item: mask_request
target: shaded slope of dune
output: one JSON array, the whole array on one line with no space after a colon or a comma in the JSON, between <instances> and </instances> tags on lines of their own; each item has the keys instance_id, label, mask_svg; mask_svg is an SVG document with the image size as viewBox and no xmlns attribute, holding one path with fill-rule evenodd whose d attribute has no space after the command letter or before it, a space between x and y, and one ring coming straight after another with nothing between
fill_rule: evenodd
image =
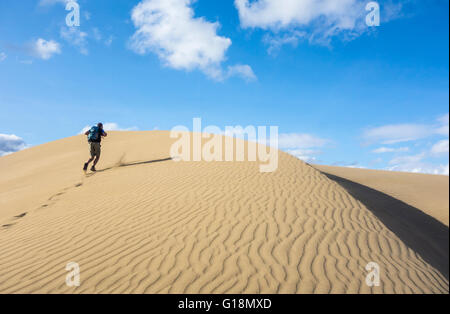
<instances>
[{"instance_id":1,"label":"shaded slope of dune","mask_svg":"<svg viewBox=\"0 0 450 314\"><path fill-rule=\"evenodd\" d=\"M289 155L280 152L279 169L273 173L260 173L258 162L176 162L168 158L171 142L167 132L133 132L129 133L112 133L104 145L103 159L98 168L104 171L86 176L80 171L87 149L84 138L74 137L32 148L0 159L0 222L3 226L0 231L0 292L67 293L344 293L448 293L448 281L442 273L407 245L364 205L338 184L311 167ZM366 272L365 267L368 262L377 262L381 268L381 286L370 288L365 284ZM81 286L76 288L65 286L66 266L70 262L77 262L81 269Z\"/></svg>"},{"instance_id":2,"label":"shaded slope of dune","mask_svg":"<svg viewBox=\"0 0 450 314\"><path fill-rule=\"evenodd\" d=\"M416 252L426 261L436 268L448 279L449 277L449 231L448 227L420 210L390 196L365 186L333 175L327 174L329 178L337 182L342 186L354 197L359 200L387 227L402 240L405 244Z\"/></svg>"},{"instance_id":3,"label":"shaded slope of dune","mask_svg":"<svg viewBox=\"0 0 450 314\"><path fill-rule=\"evenodd\" d=\"M448 227L449 225L449 176L387 171L339 167L332 166L314 165L315 168L325 173L345 179L368 187L374 190L381 192L420 210L426 214L436 219Z\"/></svg>"}]
</instances>

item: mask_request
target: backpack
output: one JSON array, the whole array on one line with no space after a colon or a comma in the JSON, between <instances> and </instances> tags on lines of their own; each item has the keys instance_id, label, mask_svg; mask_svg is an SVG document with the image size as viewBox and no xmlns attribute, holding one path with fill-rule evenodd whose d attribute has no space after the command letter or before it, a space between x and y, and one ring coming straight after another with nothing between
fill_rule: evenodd
<instances>
[{"instance_id":1,"label":"backpack","mask_svg":"<svg viewBox=\"0 0 450 314\"><path fill-rule=\"evenodd\" d=\"M100 130L97 126L93 126L90 130L88 136L88 141L90 142L94 142L99 141L101 135L101 131Z\"/></svg>"}]
</instances>

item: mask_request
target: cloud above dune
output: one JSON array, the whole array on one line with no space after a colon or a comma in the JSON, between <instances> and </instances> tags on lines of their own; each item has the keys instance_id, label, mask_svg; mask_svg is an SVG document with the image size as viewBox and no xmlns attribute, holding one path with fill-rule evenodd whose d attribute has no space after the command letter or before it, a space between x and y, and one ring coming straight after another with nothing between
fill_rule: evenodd
<instances>
[{"instance_id":1,"label":"cloud above dune","mask_svg":"<svg viewBox=\"0 0 450 314\"><path fill-rule=\"evenodd\" d=\"M369 140L380 142L383 144L393 144L412 141L424 138L429 136L433 134L433 129L426 125L412 124L398 124L396 125L389 125L373 128L368 130L364 133L364 137Z\"/></svg>"},{"instance_id":2,"label":"cloud above dune","mask_svg":"<svg viewBox=\"0 0 450 314\"><path fill-rule=\"evenodd\" d=\"M2 52L0 54L0 62L4 62L2 61L6 60L7 56L6 53Z\"/></svg>"},{"instance_id":3,"label":"cloud above dune","mask_svg":"<svg viewBox=\"0 0 450 314\"><path fill-rule=\"evenodd\" d=\"M436 130L436 133L440 135L447 136L448 138L449 134L449 115L448 113L438 118L439 125Z\"/></svg>"},{"instance_id":4,"label":"cloud above dune","mask_svg":"<svg viewBox=\"0 0 450 314\"><path fill-rule=\"evenodd\" d=\"M449 154L449 141L447 138L446 140L442 140L437 143L432 147L431 152L432 154L436 155Z\"/></svg>"},{"instance_id":5,"label":"cloud above dune","mask_svg":"<svg viewBox=\"0 0 450 314\"><path fill-rule=\"evenodd\" d=\"M389 167L386 169L392 171L397 171L417 173L422 173L440 175L449 175L449 163L445 164L436 165L426 161L427 155L426 153L419 153L421 154L414 155L397 157L393 159L389 162Z\"/></svg>"},{"instance_id":6,"label":"cloud above dune","mask_svg":"<svg viewBox=\"0 0 450 314\"><path fill-rule=\"evenodd\" d=\"M318 158L317 156L323 153L319 150L307 149L287 149L286 152L305 162L310 163L312 163L317 162Z\"/></svg>"},{"instance_id":7,"label":"cloud above dune","mask_svg":"<svg viewBox=\"0 0 450 314\"><path fill-rule=\"evenodd\" d=\"M279 148L294 149L299 148L303 149L305 148L322 147L329 142L329 141L310 134L300 133L287 133L283 134L280 134L279 139Z\"/></svg>"},{"instance_id":8,"label":"cloud above dune","mask_svg":"<svg viewBox=\"0 0 450 314\"><path fill-rule=\"evenodd\" d=\"M363 138L366 144L382 144L387 145L371 151L376 154L391 153L396 153L395 158L391 159L386 170L448 175L449 133L449 115L445 114L437 118L435 123L425 124L395 124L382 126L368 129L364 131ZM396 143L412 142L411 147L391 147ZM430 141L436 141L432 147ZM410 152L408 155L401 154Z\"/></svg>"},{"instance_id":9,"label":"cloud above dune","mask_svg":"<svg viewBox=\"0 0 450 314\"><path fill-rule=\"evenodd\" d=\"M448 137L449 129L449 116L447 114L438 118L435 124L394 124L371 128L364 131L363 138L367 143L378 143L390 145L393 144L418 140L437 135L446 136Z\"/></svg>"},{"instance_id":10,"label":"cloud above dune","mask_svg":"<svg viewBox=\"0 0 450 314\"><path fill-rule=\"evenodd\" d=\"M304 161L309 163L316 162L318 154L319 155L323 153L320 149L331 141L309 134L303 133L285 133L279 135L279 138L278 142L279 148L296 157Z\"/></svg>"},{"instance_id":11,"label":"cloud above dune","mask_svg":"<svg viewBox=\"0 0 450 314\"><path fill-rule=\"evenodd\" d=\"M25 149L27 146L24 140L21 138L13 134L0 134L0 156L4 156L21 150Z\"/></svg>"},{"instance_id":12,"label":"cloud above dune","mask_svg":"<svg viewBox=\"0 0 450 314\"><path fill-rule=\"evenodd\" d=\"M217 34L220 24L217 22L210 22L202 17L195 17L194 11L191 6L194 0L143 0L133 9L131 18L137 29L130 41L130 48L137 53L143 55L150 53L154 53L163 61L165 66L175 69L191 71L196 69L201 71L211 78L221 81L231 75L237 75L252 79L255 75L248 65L232 68L227 72L222 69L222 64L226 59L226 53L232 43L230 39Z\"/></svg>"},{"instance_id":13,"label":"cloud above dune","mask_svg":"<svg viewBox=\"0 0 450 314\"><path fill-rule=\"evenodd\" d=\"M367 169L367 167L361 165L359 161L348 162L344 161L340 161L330 164L333 166L349 168L360 169Z\"/></svg>"},{"instance_id":14,"label":"cloud above dune","mask_svg":"<svg viewBox=\"0 0 450 314\"><path fill-rule=\"evenodd\" d=\"M393 148L389 147L381 147L371 151L374 153L379 154L390 153L407 152L410 150L408 147Z\"/></svg>"},{"instance_id":15,"label":"cloud above dune","mask_svg":"<svg viewBox=\"0 0 450 314\"><path fill-rule=\"evenodd\" d=\"M132 127L126 128L120 127L117 123L111 122L107 122L109 123L104 123L103 126L105 131L135 131L139 129L136 127ZM79 134L83 134L91 129L92 126L85 126L79 133Z\"/></svg>"},{"instance_id":16,"label":"cloud above dune","mask_svg":"<svg viewBox=\"0 0 450 314\"><path fill-rule=\"evenodd\" d=\"M282 133L278 135L277 148L298 158L299 159L309 163L315 162L318 160L318 156L322 154L321 148L330 143L332 141L305 133ZM226 136L250 140L250 141L255 140L261 144L270 146L271 144L269 140L265 138L264 140L253 139L249 138L246 129L239 127L236 128L228 129L224 132L218 134L222 134Z\"/></svg>"}]
</instances>

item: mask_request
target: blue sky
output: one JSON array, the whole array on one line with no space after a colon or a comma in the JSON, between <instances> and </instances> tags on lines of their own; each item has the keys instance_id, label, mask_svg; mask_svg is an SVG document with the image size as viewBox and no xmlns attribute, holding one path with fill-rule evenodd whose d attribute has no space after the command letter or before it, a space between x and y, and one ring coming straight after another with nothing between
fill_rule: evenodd
<instances>
[{"instance_id":1,"label":"blue sky","mask_svg":"<svg viewBox=\"0 0 450 314\"><path fill-rule=\"evenodd\" d=\"M297 0L220 1L202 0L78 0L80 11L80 27L66 26L66 0L2 0L0 4L0 155L77 134L86 126L101 121L110 123L109 129L169 130L178 125L191 126L193 117L201 117L204 125L230 126L239 125L277 125L282 133L281 148L308 162L355 167L448 174L449 30L449 2L442 0L379 1L381 20L380 27L368 27L365 23L367 0Z\"/></svg>"}]
</instances>

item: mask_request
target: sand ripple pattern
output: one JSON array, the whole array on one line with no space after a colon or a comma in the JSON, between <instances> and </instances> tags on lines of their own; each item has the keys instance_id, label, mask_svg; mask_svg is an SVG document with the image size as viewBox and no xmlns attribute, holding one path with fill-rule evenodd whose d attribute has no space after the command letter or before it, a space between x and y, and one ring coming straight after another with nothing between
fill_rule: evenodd
<instances>
[{"instance_id":1,"label":"sand ripple pattern","mask_svg":"<svg viewBox=\"0 0 450 314\"><path fill-rule=\"evenodd\" d=\"M26 216L15 218L14 224L0 229L0 293L448 293L448 281L383 225L372 213L340 186L306 164L281 152L279 170L274 173L260 173L257 163L241 162L183 162L167 161L124 167L116 167L81 180L48 197L48 202L29 210ZM81 287L69 287L65 285L66 272L65 267L68 262L77 262L81 269ZM364 267L370 262L377 262L381 268L381 286L370 288L365 283L367 272ZM157 159L165 157L162 150L149 157ZM155 140L164 141L168 134L162 133Z\"/></svg>"}]
</instances>

